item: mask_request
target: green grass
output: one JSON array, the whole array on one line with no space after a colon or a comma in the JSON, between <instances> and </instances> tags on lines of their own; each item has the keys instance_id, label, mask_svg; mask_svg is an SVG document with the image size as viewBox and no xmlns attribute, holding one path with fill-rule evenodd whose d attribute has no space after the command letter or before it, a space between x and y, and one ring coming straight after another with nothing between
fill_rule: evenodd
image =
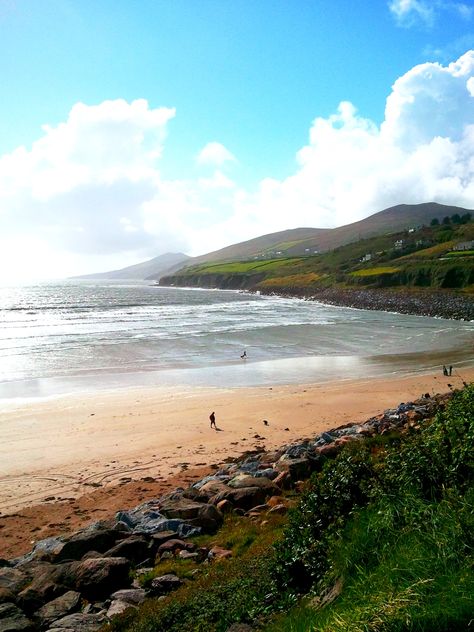
<instances>
[{"instance_id":1,"label":"green grass","mask_svg":"<svg viewBox=\"0 0 474 632\"><path fill-rule=\"evenodd\" d=\"M387 267L378 267L363 269L358 270L351 272L351 275L357 277L365 277L386 274L391 274L399 272L400 268L395 267L391 267L385 266Z\"/></svg>"},{"instance_id":2,"label":"green grass","mask_svg":"<svg viewBox=\"0 0 474 632\"><path fill-rule=\"evenodd\" d=\"M406 437L394 437L385 445L379 441L357 449L344 452L317 478L292 519L278 555L277 573L279 584L289 585L297 594L312 589L318 594L339 582L343 587L341 594L330 604L318 609L310 598L304 600L287 613L280 615L264 628L269 632L334 632L338 631L443 632L468 629L474 613L474 387L470 386L455 397L450 405L419 433Z\"/></svg>"}]
</instances>

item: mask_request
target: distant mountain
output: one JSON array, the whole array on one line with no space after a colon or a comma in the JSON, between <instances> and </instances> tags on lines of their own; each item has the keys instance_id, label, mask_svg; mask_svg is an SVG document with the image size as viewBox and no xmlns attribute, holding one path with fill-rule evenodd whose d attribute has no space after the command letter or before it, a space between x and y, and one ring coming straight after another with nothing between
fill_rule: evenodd
<instances>
[{"instance_id":1,"label":"distant mountain","mask_svg":"<svg viewBox=\"0 0 474 632\"><path fill-rule=\"evenodd\" d=\"M144 262L118 270L102 273L85 275L77 278L90 279L141 279L158 280L164 276L168 276L186 266L209 262L232 261L242 261L257 258L269 258L281 256L295 256L326 252L347 244L366 238L395 232L422 225L427 225L435 218L441 221L445 217L456 213L463 215L471 210L432 202L412 205L402 204L388 208L357 222L336 228L329 229L302 227L268 234L242 242L196 257L189 257L182 253L168 253Z\"/></svg>"},{"instance_id":2,"label":"distant mountain","mask_svg":"<svg viewBox=\"0 0 474 632\"><path fill-rule=\"evenodd\" d=\"M427 225L435 218L441 221L445 217L457 213L461 215L469 211L469 209L435 203L423 203L413 205L403 204L388 208L357 222L332 229L300 228L286 230L265 235L190 259L185 265L191 265L207 262L248 260L257 257L285 255L286 256L295 256L332 250L340 246L373 236L395 232L422 225Z\"/></svg>"},{"instance_id":3,"label":"distant mountain","mask_svg":"<svg viewBox=\"0 0 474 632\"><path fill-rule=\"evenodd\" d=\"M185 265L191 258L183 253L167 253L153 258L144 262L140 263L117 270L80 276L74 278L89 279L132 280L158 279L165 274L171 274Z\"/></svg>"}]
</instances>

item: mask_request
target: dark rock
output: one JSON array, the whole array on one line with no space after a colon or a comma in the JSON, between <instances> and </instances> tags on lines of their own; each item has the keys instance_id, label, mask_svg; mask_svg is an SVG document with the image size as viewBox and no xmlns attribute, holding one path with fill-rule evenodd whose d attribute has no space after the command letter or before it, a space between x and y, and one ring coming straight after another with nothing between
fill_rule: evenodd
<instances>
[{"instance_id":1,"label":"dark rock","mask_svg":"<svg viewBox=\"0 0 474 632\"><path fill-rule=\"evenodd\" d=\"M126 558L117 558L105 558L89 559L79 563L76 569L75 576L75 587L87 598L93 601L107 597L118 589L128 587L130 583L129 577L130 563Z\"/></svg>"},{"instance_id":2,"label":"dark rock","mask_svg":"<svg viewBox=\"0 0 474 632\"><path fill-rule=\"evenodd\" d=\"M24 612L18 608L14 603L5 603L0 605L0 632L33 632L35 629L33 622L25 616Z\"/></svg>"},{"instance_id":3,"label":"dark rock","mask_svg":"<svg viewBox=\"0 0 474 632\"><path fill-rule=\"evenodd\" d=\"M59 597L51 601L43 606L36 612L36 616L42 624L50 624L55 621L68 615L79 609L81 601L81 597L80 593L73 591L68 591Z\"/></svg>"},{"instance_id":4,"label":"dark rock","mask_svg":"<svg viewBox=\"0 0 474 632\"><path fill-rule=\"evenodd\" d=\"M44 563L34 569L32 582L17 595L17 603L28 613L33 613L46 603L62 595L72 586L74 574L74 567L79 563L75 562L56 565Z\"/></svg>"},{"instance_id":5,"label":"dark rock","mask_svg":"<svg viewBox=\"0 0 474 632\"><path fill-rule=\"evenodd\" d=\"M20 590L28 583L29 579L27 574L17 569L13 568L6 567L2 567L0 570L0 589L4 589L9 591L15 594Z\"/></svg>"},{"instance_id":6,"label":"dark rock","mask_svg":"<svg viewBox=\"0 0 474 632\"><path fill-rule=\"evenodd\" d=\"M0 588L0 604L6 603L9 602L13 602L15 601L15 597L14 592L10 590L5 588Z\"/></svg>"},{"instance_id":7,"label":"dark rock","mask_svg":"<svg viewBox=\"0 0 474 632\"><path fill-rule=\"evenodd\" d=\"M182 497L176 500L169 500L161 505L161 511L166 517L171 518L180 519L191 525L200 527L206 531L215 531L223 522L222 516L215 506L207 503L199 503Z\"/></svg>"},{"instance_id":8,"label":"dark rock","mask_svg":"<svg viewBox=\"0 0 474 632\"><path fill-rule=\"evenodd\" d=\"M131 536L119 542L113 547L104 553L104 557L124 557L131 561L135 565L144 561L152 556L148 540L141 536Z\"/></svg>"},{"instance_id":9,"label":"dark rock","mask_svg":"<svg viewBox=\"0 0 474 632\"><path fill-rule=\"evenodd\" d=\"M308 457L292 458L287 455L283 455L275 465L275 469L281 472L286 471L293 482L302 479L309 478L313 469L312 462ZM276 478L274 482L275 484L277 479Z\"/></svg>"},{"instance_id":10,"label":"dark rock","mask_svg":"<svg viewBox=\"0 0 474 632\"><path fill-rule=\"evenodd\" d=\"M256 506L264 503L267 495L272 495L272 492L263 488L255 487L247 487L249 488L229 489L216 495L211 501L216 505L223 500L229 500L236 509L249 510Z\"/></svg>"},{"instance_id":11,"label":"dark rock","mask_svg":"<svg viewBox=\"0 0 474 632\"><path fill-rule=\"evenodd\" d=\"M145 589L141 588L137 589L123 589L115 592L110 596L114 600L119 600L128 603L132 605L138 605L144 602L147 593Z\"/></svg>"},{"instance_id":12,"label":"dark rock","mask_svg":"<svg viewBox=\"0 0 474 632\"><path fill-rule=\"evenodd\" d=\"M123 531L113 528L107 528L95 527L76 533L66 541L57 556L56 561L73 560L80 560L88 551L96 551L103 553L115 545L116 541L123 537Z\"/></svg>"},{"instance_id":13,"label":"dark rock","mask_svg":"<svg viewBox=\"0 0 474 632\"><path fill-rule=\"evenodd\" d=\"M154 578L151 583L151 589L154 595L163 595L173 591L179 588L183 583L183 581L175 575L171 574L167 574L162 576Z\"/></svg>"}]
</instances>

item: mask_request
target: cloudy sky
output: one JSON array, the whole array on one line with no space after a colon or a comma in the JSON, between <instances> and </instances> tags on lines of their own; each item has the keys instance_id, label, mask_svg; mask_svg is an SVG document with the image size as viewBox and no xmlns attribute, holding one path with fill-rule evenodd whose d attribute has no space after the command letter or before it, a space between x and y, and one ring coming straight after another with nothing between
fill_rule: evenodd
<instances>
[{"instance_id":1,"label":"cloudy sky","mask_svg":"<svg viewBox=\"0 0 474 632\"><path fill-rule=\"evenodd\" d=\"M103 0L0 0L0 281L52 278L123 267L172 250L198 255L258 235L299 226L332 227L350 223L394 204L434 201L474 208L474 6L471 1L421 0Z\"/></svg>"}]
</instances>

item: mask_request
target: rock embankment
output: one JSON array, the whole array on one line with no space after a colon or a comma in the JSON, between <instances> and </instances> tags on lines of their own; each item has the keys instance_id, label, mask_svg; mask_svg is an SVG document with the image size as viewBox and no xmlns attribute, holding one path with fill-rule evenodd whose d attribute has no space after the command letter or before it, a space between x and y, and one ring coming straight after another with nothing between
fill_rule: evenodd
<instances>
[{"instance_id":1,"label":"rock embankment","mask_svg":"<svg viewBox=\"0 0 474 632\"><path fill-rule=\"evenodd\" d=\"M281 491L293 488L313 473L320 470L327 459L334 458L346 444L361 440L365 437L416 426L422 419L430 417L449 395L423 398L411 403L404 403L360 424L348 424L271 452L255 451L225 465L213 474L185 489L180 488L159 498L150 500L128 511L119 511L112 520L97 522L67 538L51 538L38 542L28 554L14 560L0 560L0 632L26 631L71 632L94 632L114 616L130 608L137 608L146 598L164 595L178 588L184 582L173 574L157 575L145 589L141 586L140 575L154 569L161 560L177 557L209 563L216 559L232 556L232 552L218 547L199 547L188 539L201 532L217 532L227 511L255 519L263 518L272 513L285 513L288 505Z\"/></svg>"},{"instance_id":2,"label":"rock embankment","mask_svg":"<svg viewBox=\"0 0 474 632\"><path fill-rule=\"evenodd\" d=\"M462 295L444 291L436 292L428 291L424 292L378 289L349 289L329 288L313 291L297 288L283 288L270 292L282 296L291 296L318 301L329 304L370 310L387 311L400 313L469 321L474 320L474 297L467 295Z\"/></svg>"}]
</instances>

